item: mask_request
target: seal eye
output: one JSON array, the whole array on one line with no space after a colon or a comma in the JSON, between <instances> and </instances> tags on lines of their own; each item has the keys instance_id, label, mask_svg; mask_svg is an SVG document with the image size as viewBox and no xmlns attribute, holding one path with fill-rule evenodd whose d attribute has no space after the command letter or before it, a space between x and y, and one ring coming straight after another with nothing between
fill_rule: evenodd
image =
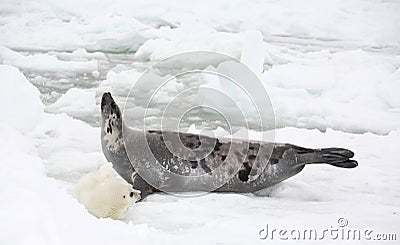
<instances>
[{"instance_id":1,"label":"seal eye","mask_svg":"<svg viewBox=\"0 0 400 245\"><path fill-rule=\"evenodd\" d=\"M130 192L130 197L133 197L134 193L132 192Z\"/></svg>"},{"instance_id":2,"label":"seal eye","mask_svg":"<svg viewBox=\"0 0 400 245\"><path fill-rule=\"evenodd\" d=\"M116 109L116 105L115 102L111 102L111 107L114 111Z\"/></svg>"},{"instance_id":3,"label":"seal eye","mask_svg":"<svg viewBox=\"0 0 400 245\"><path fill-rule=\"evenodd\" d=\"M124 196L123 194L123 198L126 198L125 194Z\"/></svg>"}]
</instances>

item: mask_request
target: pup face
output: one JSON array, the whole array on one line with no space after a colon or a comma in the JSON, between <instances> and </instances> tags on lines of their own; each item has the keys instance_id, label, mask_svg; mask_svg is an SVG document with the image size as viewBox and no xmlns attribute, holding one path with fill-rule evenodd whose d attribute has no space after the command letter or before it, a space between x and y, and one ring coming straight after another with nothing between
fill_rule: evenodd
<instances>
[{"instance_id":1,"label":"pup face","mask_svg":"<svg viewBox=\"0 0 400 245\"><path fill-rule=\"evenodd\" d=\"M131 204L139 200L140 198L140 191L133 189L130 185L118 180L113 180L111 181L107 181L103 184L106 188L107 193L109 193L110 197L111 198L122 205L127 204Z\"/></svg>"},{"instance_id":2,"label":"pup face","mask_svg":"<svg viewBox=\"0 0 400 245\"><path fill-rule=\"evenodd\" d=\"M102 196L101 200L98 204L107 211L107 216L116 219L120 219L124 217L129 208L134 203L140 199L140 191L134 189L129 185L121 181L113 179L111 179L101 183L101 187L98 194Z\"/></svg>"}]
</instances>

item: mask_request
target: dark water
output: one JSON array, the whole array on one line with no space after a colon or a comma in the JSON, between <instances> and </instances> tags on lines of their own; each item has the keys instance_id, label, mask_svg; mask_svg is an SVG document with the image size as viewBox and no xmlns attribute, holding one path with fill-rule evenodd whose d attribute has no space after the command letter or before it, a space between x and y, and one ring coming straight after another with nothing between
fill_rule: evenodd
<instances>
[{"instance_id":1,"label":"dark water","mask_svg":"<svg viewBox=\"0 0 400 245\"><path fill-rule=\"evenodd\" d=\"M84 121L89 124L96 127L100 126L100 107L99 105L102 91L98 89L101 82L105 80L108 72L112 69L118 66L122 66L126 70L134 69L139 72L142 72L155 63L148 61L135 59L134 53L109 53L100 51L107 58L97 60L98 64L98 73L93 74L89 73L85 74L81 74L72 72L42 72L26 70L21 70L31 83L39 89L43 103L49 105L55 102L71 88L87 89L96 91L96 102L99 108L97 112L81 115L69 115ZM160 119L167 118L173 118L179 116L173 113L169 115L163 114L165 106L168 105L164 102L158 102L148 106L142 96L147 92L136 93L134 98L128 97L130 86L113 95L120 106L131 110L132 113L127 114L125 119L132 123L130 126L143 125L143 117L145 117L145 126L153 128L159 128L162 123ZM191 124L195 124L199 129L206 128L214 129L221 127L228 131L240 128L244 126L243 122L239 119L235 119L228 125L224 117L214 112L198 108L185 113L184 120L180 121L179 127L183 130L187 129ZM292 37L281 37L277 36L265 41L280 46L284 46L290 49L305 52L312 52L316 50L327 50L334 52L346 49L353 49L353 47L344 44L333 40L302 40ZM192 77L188 76L179 81L182 90L198 85L202 83L201 78L194 76ZM398 48L393 51L393 47L366 47L364 51L383 53L389 52L399 53ZM184 98L179 100L179 102L176 106L177 110L195 104L191 98L195 94L189 94ZM247 128L258 130L258 123L249 119ZM175 67L167 67L163 73L175 73L177 68ZM39 52L20 52L25 55L37 54Z\"/></svg>"},{"instance_id":2,"label":"dark water","mask_svg":"<svg viewBox=\"0 0 400 245\"><path fill-rule=\"evenodd\" d=\"M98 73L94 74L88 73L82 74L71 72L41 72L21 69L29 81L38 88L41 94L41 100L47 106L55 102L71 88L87 89L96 91L96 100L99 110L93 114L75 115L69 115L92 125L90 126L100 127L100 104L101 92L97 91L101 82L105 80L108 72L117 66L123 66L123 70L127 70L134 69L139 72L143 72L154 63L143 61L134 60L134 54L130 53L122 53L114 54L105 52L106 60L97 60L98 64ZM132 109L140 113L130 113L125 114L125 120L131 122L130 126L143 125L144 110L146 113L145 126L152 128L160 128L162 118L176 117L173 112L171 115L163 115L163 109L167 104L162 102L154 103L150 106L146 105L145 99L141 99L141 94L136 94L136 98L126 100L130 90L130 86L112 95L121 108ZM184 114L184 120L181 120L179 126L181 131L188 129L191 124L195 124L197 128L210 128L214 129L219 126L229 131L227 122L219 115L200 108L196 108ZM182 84L182 90L201 83L199 77L193 76L188 76L180 80ZM179 102L178 106L184 106L185 103L193 103L184 98ZM173 67L169 68L163 70L165 76L169 72L176 72ZM38 52L23 52L24 55L38 54ZM149 108L146 112L145 108ZM53 111L51 113L59 113ZM174 127L170 129L176 130Z\"/></svg>"}]
</instances>

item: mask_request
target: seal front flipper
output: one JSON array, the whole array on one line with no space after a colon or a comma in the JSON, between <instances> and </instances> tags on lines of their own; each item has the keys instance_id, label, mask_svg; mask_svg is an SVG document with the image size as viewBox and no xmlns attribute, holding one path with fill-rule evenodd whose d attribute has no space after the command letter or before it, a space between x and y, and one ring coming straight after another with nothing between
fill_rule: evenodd
<instances>
[{"instance_id":1,"label":"seal front flipper","mask_svg":"<svg viewBox=\"0 0 400 245\"><path fill-rule=\"evenodd\" d=\"M141 198L139 201L143 200L144 198L153 193L158 191L158 190L149 184L141 177L136 173L138 172L134 172L131 177L132 181L132 185L134 189L140 190L141 194Z\"/></svg>"}]
</instances>

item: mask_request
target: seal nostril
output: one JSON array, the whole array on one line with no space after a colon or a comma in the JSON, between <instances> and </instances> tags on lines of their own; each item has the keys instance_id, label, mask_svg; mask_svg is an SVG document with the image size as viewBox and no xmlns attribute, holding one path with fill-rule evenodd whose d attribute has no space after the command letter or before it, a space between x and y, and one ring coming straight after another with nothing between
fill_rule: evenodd
<instances>
[{"instance_id":1,"label":"seal nostril","mask_svg":"<svg viewBox=\"0 0 400 245\"><path fill-rule=\"evenodd\" d=\"M134 193L132 192L130 192L130 197L133 197Z\"/></svg>"},{"instance_id":2,"label":"seal nostril","mask_svg":"<svg viewBox=\"0 0 400 245\"><path fill-rule=\"evenodd\" d=\"M107 92L103 94L101 101L101 105L102 107L108 104L109 103L111 102L109 101L113 101L111 94L112 93Z\"/></svg>"}]
</instances>

